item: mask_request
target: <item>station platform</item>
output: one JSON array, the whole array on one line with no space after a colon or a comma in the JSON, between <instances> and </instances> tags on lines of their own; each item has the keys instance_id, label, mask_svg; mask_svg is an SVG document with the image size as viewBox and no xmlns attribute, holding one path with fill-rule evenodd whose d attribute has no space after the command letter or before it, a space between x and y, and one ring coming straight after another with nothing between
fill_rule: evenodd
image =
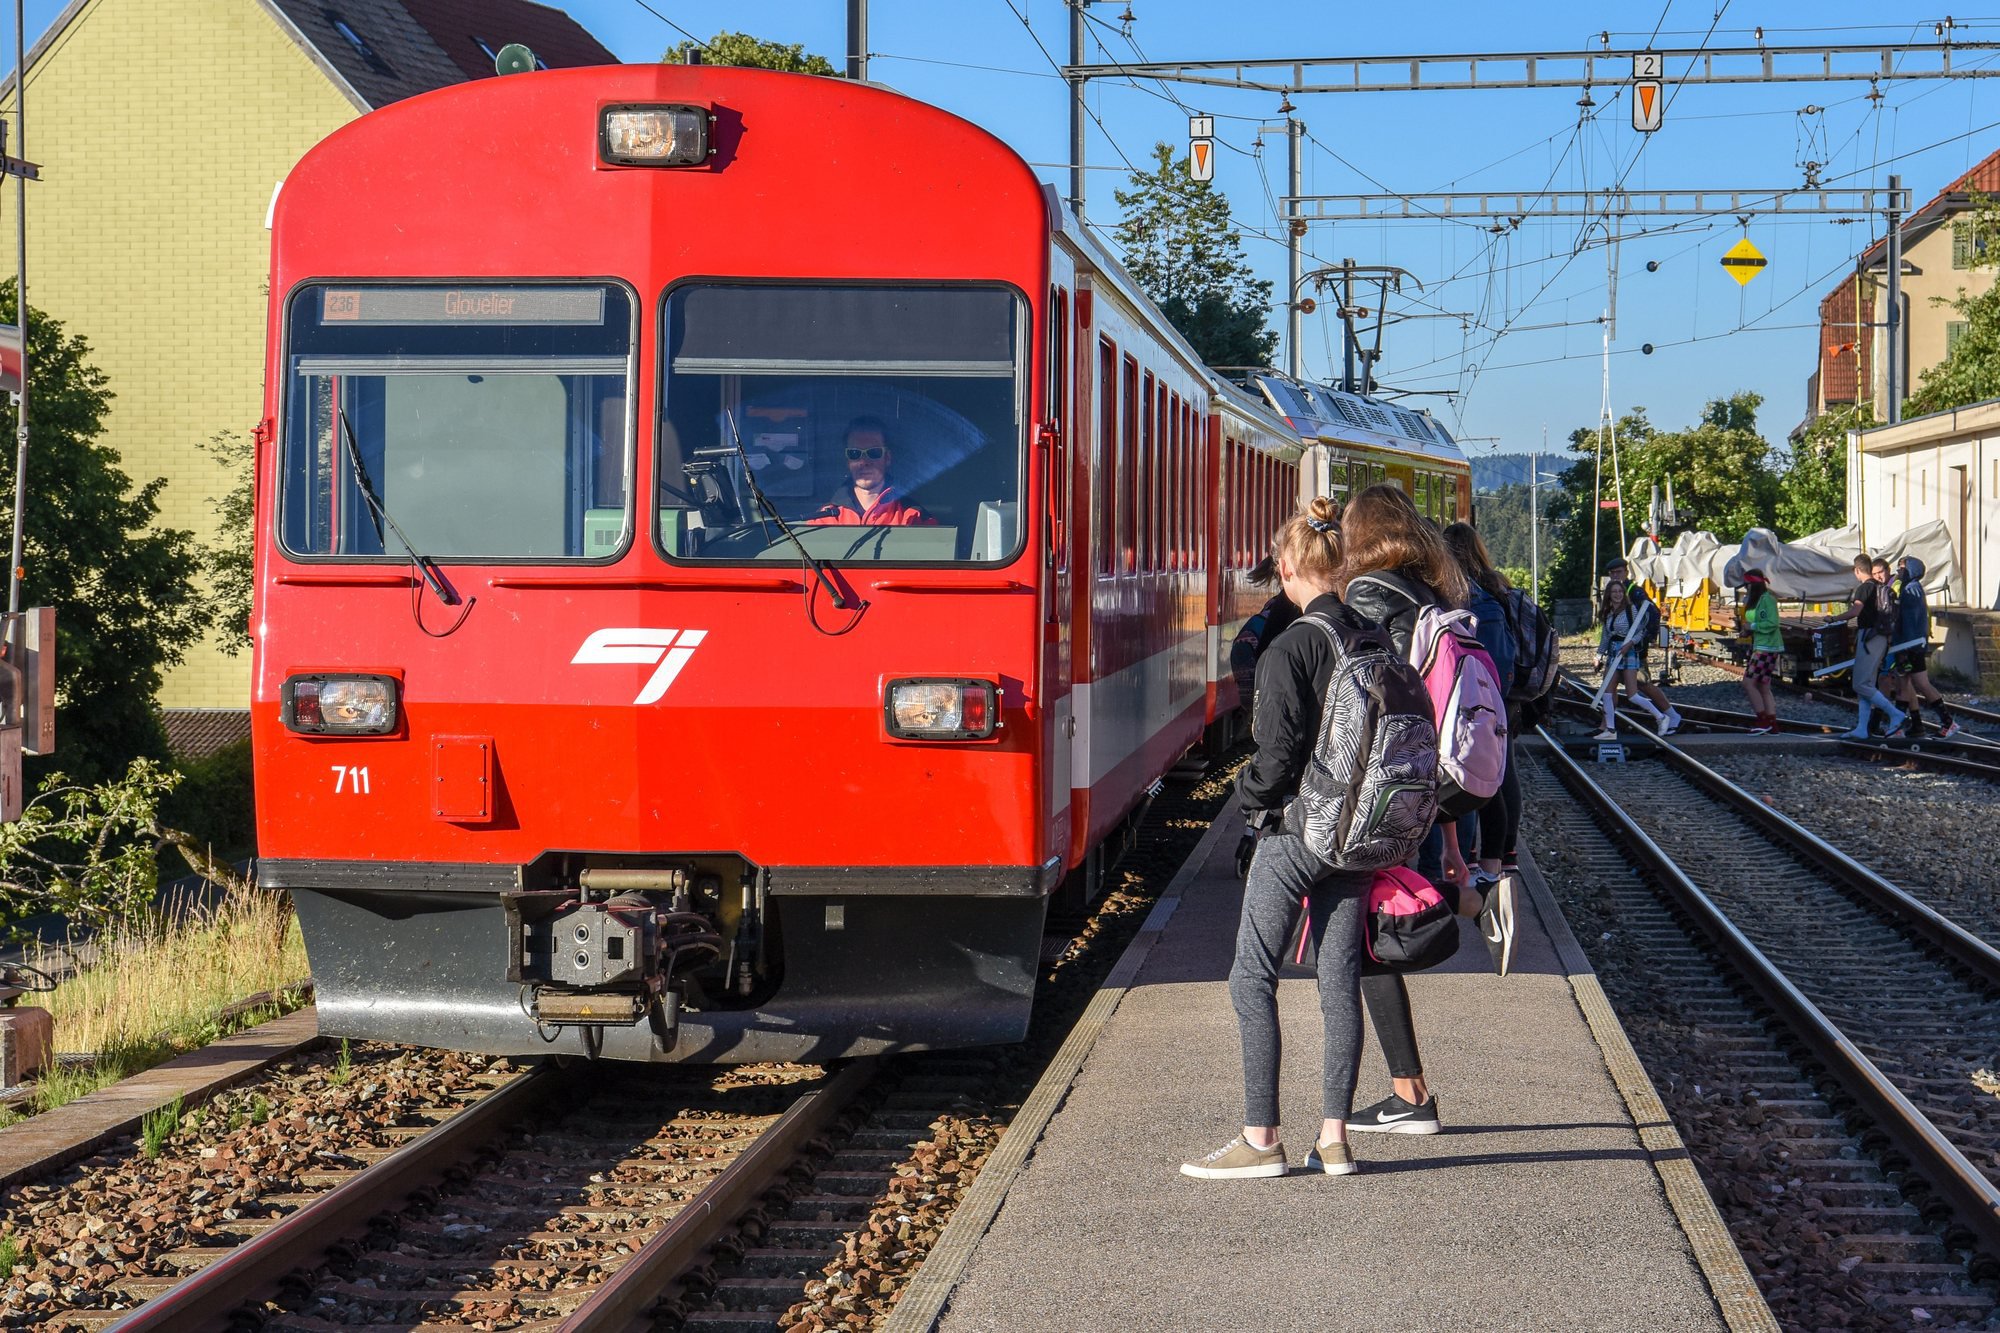
<instances>
[{"instance_id":1,"label":"station platform","mask_svg":"<svg viewBox=\"0 0 2000 1333\"><path fill-rule=\"evenodd\" d=\"M1227 810L1168 890L1055 1066L1023 1110L887 1324L891 1330L1192 1330L1777 1329L1573 937L1527 857L1515 970L1499 979L1471 922L1451 963L1410 978L1418 1031L1445 1132L1432 1137L1352 1134L1360 1174L1210 1182L1182 1177L1178 1168L1238 1133L1241 1095L1238 1035L1226 988L1242 888L1232 869L1239 821ZM1286 1047L1282 1138L1295 1165L1311 1147L1318 1127L1319 1015L1311 976L1293 968L1279 988ZM1391 1089L1370 1032L1355 1102L1365 1106Z\"/></svg>"}]
</instances>

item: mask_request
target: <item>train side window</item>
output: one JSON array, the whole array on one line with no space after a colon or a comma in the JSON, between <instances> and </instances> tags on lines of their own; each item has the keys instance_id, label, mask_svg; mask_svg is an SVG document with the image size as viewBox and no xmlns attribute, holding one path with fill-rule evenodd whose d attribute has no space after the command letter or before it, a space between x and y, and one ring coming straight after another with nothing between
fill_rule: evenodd
<instances>
[{"instance_id":1,"label":"train side window","mask_svg":"<svg viewBox=\"0 0 2000 1333\"><path fill-rule=\"evenodd\" d=\"M1444 481L1445 506L1448 522L1455 522L1460 520L1456 479L1447 477Z\"/></svg>"},{"instance_id":2,"label":"train side window","mask_svg":"<svg viewBox=\"0 0 2000 1333\"><path fill-rule=\"evenodd\" d=\"M1071 469L1068 461L1072 447L1070 386L1072 376L1069 352L1069 295L1066 288L1054 286L1047 315L1050 331L1048 379L1048 411L1056 426L1057 442L1046 461L1050 474L1045 493L1049 512L1047 526L1053 563L1060 572L1069 569L1070 522L1069 503Z\"/></svg>"},{"instance_id":3,"label":"train side window","mask_svg":"<svg viewBox=\"0 0 2000 1333\"><path fill-rule=\"evenodd\" d=\"M1171 465L1168 478L1169 510L1169 566L1175 570L1185 569L1184 487L1185 463L1181 403L1178 393L1170 393L1168 413Z\"/></svg>"},{"instance_id":4,"label":"train side window","mask_svg":"<svg viewBox=\"0 0 2000 1333\"><path fill-rule=\"evenodd\" d=\"M1128 355L1124 358L1121 388L1121 428L1119 442L1119 483L1117 497L1117 540L1119 573L1134 573L1137 566L1137 540L1136 525L1138 412L1139 408L1139 371L1136 359Z\"/></svg>"},{"instance_id":5,"label":"train side window","mask_svg":"<svg viewBox=\"0 0 2000 1333\"><path fill-rule=\"evenodd\" d=\"M1096 390L1100 404L1099 429L1092 472L1096 479L1092 541L1096 553L1095 568L1098 575L1109 576L1115 569L1115 536L1113 525L1118 429L1118 404L1117 381L1119 361L1116 345L1108 338L1101 338L1099 344L1099 370Z\"/></svg>"},{"instance_id":6,"label":"train side window","mask_svg":"<svg viewBox=\"0 0 2000 1333\"><path fill-rule=\"evenodd\" d=\"M1157 386L1152 401L1152 418L1155 424L1154 458L1149 481L1151 518L1150 535L1152 558L1151 568L1158 572L1172 567L1168 548L1168 480L1171 470L1167 407L1167 389L1163 383Z\"/></svg>"},{"instance_id":7,"label":"train side window","mask_svg":"<svg viewBox=\"0 0 2000 1333\"><path fill-rule=\"evenodd\" d=\"M1144 572L1157 568L1157 549L1154 538L1155 506L1153 502L1159 468L1157 418L1153 408L1155 383L1153 372L1145 371L1142 377L1140 408L1141 434L1135 478L1135 527L1136 567Z\"/></svg>"}]
</instances>

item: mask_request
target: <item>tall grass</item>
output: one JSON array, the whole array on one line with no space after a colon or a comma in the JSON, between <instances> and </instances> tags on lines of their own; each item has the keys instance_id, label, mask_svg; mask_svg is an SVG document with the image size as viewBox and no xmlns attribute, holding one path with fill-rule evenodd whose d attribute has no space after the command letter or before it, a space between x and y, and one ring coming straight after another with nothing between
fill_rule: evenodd
<instances>
[{"instance_id":1,"label":"tall grass","mask_svg":"<svg viewBox=\"0 0 2000 1333\"><path fill-rule=\"evenodd\" d=\"M179 901L148 920L121 925L94 936L82 950L89 966L37 999L54 1017L56 1050L94 1053L96 1065L88 1071L52 1069L44 1073L34 1105L43 1111L276 1014L276 1006L222 1020L217 1016L233 1003L264 992L278 992L307 978L308 966L302 940L285 897L255 890L240 890L209 904ZM56 966L56 959L29 959L46 967Z\"/></svg>"}]
</instances>

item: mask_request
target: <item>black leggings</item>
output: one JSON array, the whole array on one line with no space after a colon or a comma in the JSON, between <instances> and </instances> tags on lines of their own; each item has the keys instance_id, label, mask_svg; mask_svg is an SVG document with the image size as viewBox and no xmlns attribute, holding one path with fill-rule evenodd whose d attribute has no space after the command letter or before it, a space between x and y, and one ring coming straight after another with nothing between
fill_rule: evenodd
<instances>
[{"instance_id":1,"label":"black leggings","mask_svg":"<svg viewBox=\"0 0 2000 1333\"><path fill-rule=\"evenodd\" d=\"M1510 862L1516 858L1516 845L1522 810L1521 790L1515 767L1514 746L1510 738L1501 786L1494 798L1478 811L1478 856Z\"/></svg>"},{"instance_id":2,"label":"black leggings","mask_svg":"<svg viewBox=\"0 0 2000 1333\"><path fill-rule=\"evenodd\" d=\"M1378 969L1364 959L1360 991L1392 1078L1411 1079L1421 1077L1423 1072L1418 1052L1407 990L1400 972Z\"/></svg>"}]
</instances>

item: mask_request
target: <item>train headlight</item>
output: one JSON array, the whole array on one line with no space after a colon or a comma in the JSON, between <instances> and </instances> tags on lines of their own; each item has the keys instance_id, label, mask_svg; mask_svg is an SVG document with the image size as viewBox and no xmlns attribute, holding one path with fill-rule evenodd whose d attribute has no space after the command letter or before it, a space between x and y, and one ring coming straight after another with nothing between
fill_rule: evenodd
<instances>
[{"instance_id":1,"label":"train headlight","mask_svg":"<svg viewBox=\"0 0 2000 1333\"><path fill-rule=\"evenodd\" d=\"M999 726L999 689L990 681L959 678L895 679L884 685L885 726L891 736L910 739L943 740L983 739L992 736Z\"/></svg>"},{"instance_id":2,"label":"train headlight","mask_svg":"<svg viewBox=\"0 0 2000 1333\"><path fill-rule=\"evenodd\" d=\"M714 119L705 107L682 105L626 106L606 107L601 120L601 156L606 163L649 166L689 166L705 163L713 151L709 144L709 127Z\"/></svg>"},{"instance_id":3,"label":"train headlight","mask_svg":"<svg viewBox=\"0 0 2000 1333\"><path fill-rule=\"evenodd\" d=\"M398 726L399 704L397 682L389 676L314 674L288 677L281 690L281 719L287 728L297 733L317 735L379 735L393 732Z\"/></svg>"}]
</instances>

